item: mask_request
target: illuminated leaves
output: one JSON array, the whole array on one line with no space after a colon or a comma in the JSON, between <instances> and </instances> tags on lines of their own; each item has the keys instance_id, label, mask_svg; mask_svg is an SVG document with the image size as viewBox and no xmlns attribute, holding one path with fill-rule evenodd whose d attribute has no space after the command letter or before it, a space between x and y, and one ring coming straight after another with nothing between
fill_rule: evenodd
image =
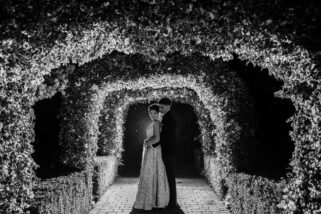
<instances>
[{"instance_id":1,"label":"illuminated leaves","mask_svg":"<svg viewBox=\"0 0 321 214\"><path fill-rule=\"evenodd\" d=\"M233 73L229 72L222 62L212 62L207 58L196 56L189 58L179 56L173 57L164 62L150 61L145 61L144 57L126 56L118 53L112 56L106 56L102 59L85 65L75 74L66 92L68 99L73 101L71 106L65 105L66 116L63 124L64 130L61 136L62 146L66 147L64 157L69 165L82 169L89 160L96 154L96 146L98 138L99 154L113 154L119 157L122 150L123 126L128 107L131 103L156 100L161 96L169 96L176 100L191 103L198 112L202 129L204 145L204 150L206 154L216 155L221 158L220 162L226 171L233 170L236 164L232 160L233 151L230 150L247 139L240 140L240 130L249 128L239 123L239 118L235 118L227 124L227 117L243 114L246 118L247 113L240 114L245 108L238 103L247 103L233 100L246 100L245 90L235 90L242 85ZM94 147L83 149L82 145L87 142ZM69 129L76 130L74 135L70 135ZM238 127L239 129L230 130L228 126ZM86 78L86 85L78 84ZM78 120L82 115L86 115L85 119ZM189 88L193 93L184 90L180 89ZM76 153L70 152L74 150L79 151ZM84 132L84 125L88 130ZM76 133L84 133L78 136ZM215 68L215 72L211 69Z\"/></svg>"}]
</instances>

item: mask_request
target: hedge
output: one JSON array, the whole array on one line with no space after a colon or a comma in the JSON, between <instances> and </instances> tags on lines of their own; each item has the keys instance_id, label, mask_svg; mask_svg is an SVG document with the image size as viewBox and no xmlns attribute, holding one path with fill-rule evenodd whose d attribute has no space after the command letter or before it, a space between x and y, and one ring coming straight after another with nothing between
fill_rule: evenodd
<instances>
[{"instance_id":1,"label":"hedge","mask_svg":"<svg viewBox=\"0 0 321 214\"><path fill-rule=\"evenodd\" d=\"M262 177L240 173L235 173L229 175L226 180L226 184L228 189L227 194L225 197L225 199L233 214L252 214L263 213L276 214L285 213L277 206L282 199L283 191L284 186L285 188L285 182L283 181L276 182Z\"/></svg>"},{"instance_id":2,"label":"hedge","mask_svg":"<svg viewBox=\"0 0 321 214\"><path fill-rule=\"evenodd\" d=\"M226 183L226 179L228 175L228 173L223 170L219 163L217 159L214 155L204 155L204 174L206 177L217 196L218 196L222 201L226 195L227 190Z\"/></svg>"},{"instance_id":3,"label":"hedge","mask_svg":"<svg viewBox=\"0 0 321 214\"><path fill-rule=\"evenodd\" d=\"M217 195L234 214L250 214L267 213L272 214L281 213L285 212L277 206L282 199L283 189L286 183L284 180L276 181L258 176L238 172L236 173L226 173L221 167L215 156L209 155L204 155L204 171L207 178L214 191Z\"/></svg>"},{"instance_id":4,"label":"hedge","mask_svg":"<svg viewBox=\"0 0 321 214\"><path fill-rule=\"evenodd\" d=\"M108 156L98 156L94 158L95 162L95 164L93 176L92 180L93 190L93 199L96 203L99 200L106 191L110 185L114 182L114 180L117 176L117 175L119 160L116 156L112 155Z\"/></svg>"},{"instance_id":5,"label":"hedge","mask_svg":"<svg viewBox=\"0 0 321 214\"><path fill-rule=\"evenodd\" d=\"M30 214L87 214L92 208L92 172L83 171L81 172L75 172L67 176L62 176L55 178L50 179L36 183L33 189L35 196L31 204L31 206L25 211L29 210Z\"/></svg>"}]
</instances>

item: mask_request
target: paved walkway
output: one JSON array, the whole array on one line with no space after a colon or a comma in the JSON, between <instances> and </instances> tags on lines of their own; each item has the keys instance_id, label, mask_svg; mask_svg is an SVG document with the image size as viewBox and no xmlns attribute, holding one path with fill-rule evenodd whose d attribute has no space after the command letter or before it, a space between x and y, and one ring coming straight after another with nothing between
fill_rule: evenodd
<instances>
[{"instance_id":1,"label":"paved walkway","mask_svg":"<svg viewBox=\"0 0 321 214\"><path fill-rule=\"evenodd\" d=\"M117 214L140 213L155 213L182 214L186 213L199 214L230 214L219 200L210 187L203 178L176 178L177 186L178 202L181 208L176 210L157 210L136 212L132 210L136 195L138 183L138 178L133 178L119 177L98 202L95 207L89 214Z\"/></svg>"}]
</instances>

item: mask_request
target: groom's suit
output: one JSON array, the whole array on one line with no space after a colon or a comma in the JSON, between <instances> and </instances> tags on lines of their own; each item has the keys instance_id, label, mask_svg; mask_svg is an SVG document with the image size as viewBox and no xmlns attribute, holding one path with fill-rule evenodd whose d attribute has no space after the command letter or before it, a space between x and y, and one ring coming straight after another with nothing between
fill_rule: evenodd
<instances>
[{"instance_id":1,"label":"groom's suit","mask_svg":"<svg viewBox=\"0 0 321 214\"><path fill-rule=\"evenodd\" d=\"M170 190L170 194L169 205L176 205L177 201L176 184L172 160L173 156L176 152L176 145L175 147L176 140L175 138L176 126L175 122L172 116L170 111L169 111L165 114L164 114L161 122L162 126L160 136L160 141L152 146L155 147L159 145L161 145L162 151L162 157L165 167L167 175Z\"/></svg>"}]
</instances>

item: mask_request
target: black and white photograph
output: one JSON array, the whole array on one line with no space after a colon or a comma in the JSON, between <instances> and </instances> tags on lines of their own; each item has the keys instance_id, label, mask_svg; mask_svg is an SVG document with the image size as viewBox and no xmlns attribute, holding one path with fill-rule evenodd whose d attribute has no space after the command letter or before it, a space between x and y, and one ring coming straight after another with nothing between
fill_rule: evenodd
<instances>
[{"instance_id":1,"label":"black and white photograph","mask_svg":"<svg viewBox=\"0 0 321 214\"><path fill-rule=\"evenodd\" d=\"M0 0L0 214L321 214L321 0L63 0Z\"/></svg>"}]
</instances>

